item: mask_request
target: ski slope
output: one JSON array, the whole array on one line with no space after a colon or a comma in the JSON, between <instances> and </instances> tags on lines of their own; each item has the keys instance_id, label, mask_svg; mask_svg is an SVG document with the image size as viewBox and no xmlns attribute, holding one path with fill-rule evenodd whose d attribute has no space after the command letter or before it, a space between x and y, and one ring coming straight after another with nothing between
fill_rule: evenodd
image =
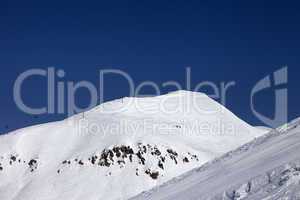
<instances>
[{"instance_id":1,"label":"ski slope","mask_svg":"<svg viewBox=\"0 0 300 200\"><path fill-rule=\"evenodd\" d=\"M266 132L251 126L240 119L231 112L204 94L185 91L178 91L168 94L154 97L138 98L129 97L107 102L87 112L79 114L65 120L31 127L19 130L0 137L0 200L46 200L61 199L72 200L127 199L166 182L250 141Z\"/></svg>"},{"instance_id":2,"label":"ski slope","mask_svg":"<svg viewBox=\"0 0 300 200\"><path fill-rule=\"evenodd\" d=\"M277 199L300 199L300 118L289 124L240 147L236 150L230 152L219 158L170 181L148 192L147 191L132 199L151 199L155 200L164 199L176 200L187 199L191 200L195 199L199 200L214 199L249 199L253 200L268 199L272 200Z\"/></svg>"}]
</instances>

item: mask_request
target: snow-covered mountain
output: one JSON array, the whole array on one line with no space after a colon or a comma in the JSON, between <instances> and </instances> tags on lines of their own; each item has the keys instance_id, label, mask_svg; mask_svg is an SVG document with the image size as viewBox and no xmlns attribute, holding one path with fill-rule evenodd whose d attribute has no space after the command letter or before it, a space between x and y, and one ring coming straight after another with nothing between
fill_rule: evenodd
<instances>
[{"instance_id":1,"label":"snow-covered mountain","mask_svg":"<svg viewBox=\"0 0 300 200\"><path fill-rule=\"evenodd\" d=\"M241 120L228 110L204 94L185 91L180 91L161 96L140 98L125 98L105 103L87 112L72 117L65 120L22 129L0 137L0 200L22 200L85 199L89 200L108 199L127 199L166 182L219 156L242 145L263 134L264 130L253 127Z\"/></svg>"},{"instance_id":2,"label":"snow-covered mountain","mask_svg":"<svg viewBox=\"0 0 300 200\"><path fill-rule=\"evenodd\" d=\"M263 199L268 200L295 200L300 199L300 118L286 125L283 126L244 145L233 151L231 151L199 168L193 170L147 192L142 193L133 199L177 200L185 199L194 200L194 199L201 200L235 200L240 199L259 200Z\"/></svg>"}]
</instances>

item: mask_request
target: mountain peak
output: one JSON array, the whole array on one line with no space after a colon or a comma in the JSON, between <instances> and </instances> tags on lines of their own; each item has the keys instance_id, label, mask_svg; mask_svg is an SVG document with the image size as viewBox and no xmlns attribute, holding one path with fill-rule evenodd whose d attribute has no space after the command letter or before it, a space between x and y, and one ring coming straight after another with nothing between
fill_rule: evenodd
<instances>
[{"instance_id":1,"label":"mountain peak","mask_svg":"<svg viewBox=\"0 0 300 200\"><path fill-rule=\"evenodd\" d=\"M104 103L82 115L78 115L67 120L26 128L16 132L18 134L9 134L5 137L0 137L0 174L1 184L0 191L10 191L8 192L0 192L0 199L32 199L32 196L47 196L47 199L83 199L126 199L171 179L249 141L258 135L263 134L259 130L245 123L228 110L218 103L202 93L181 90L156 97L128 97ZM15 187L15 176L19 177L20 188Z\"/></svg>"},{"instance_id":2,"label":"mountain peak","mask_svg":"<svg viewBox=\"0 0 300 200\"><path fill-rule=\"evenodd\" d=\"M209 97L204 93L188 91L184 90L180 90L172 92L165 94L156 96L138 97L125 97L115 100L106 102L93 109L92 112L97 112L103 114L116 114L143 115L148 115L152 114L156 117L162 116L169 117L171 116L176 118L181 117L188 117L193 118L197 115L205 115L209 113L217 112L219 113L224 111L229 112L220 104Z\"/></svg>"}]
</instances>

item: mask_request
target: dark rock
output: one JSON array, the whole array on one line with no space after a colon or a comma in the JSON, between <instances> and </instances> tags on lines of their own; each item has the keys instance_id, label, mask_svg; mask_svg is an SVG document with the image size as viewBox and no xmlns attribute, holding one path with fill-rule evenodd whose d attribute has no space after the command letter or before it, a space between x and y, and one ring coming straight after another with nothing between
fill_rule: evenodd
<instances>
[{"instance_id":1,"label":"dark rock","mask_svg":"<svg viewBox=\"0 0 300 200\"><path fill-rule=\"evenodd\" d=\"M167 149L167 151L168 153L177 157L178 155L179 154L175 151L171 149Z\"/></svg>"},{"instance_id":2,"label":"dark rock","mask_svg":"<svg viewBox=\"0 0 300 200\"><path fill-rule=\"evenodd\" d=\"M159 175L159 172L152 172L150 171L152 170L148 169L144 172L151 177L153 179L157 179Z\"/></svg>"},{"instance_id":3,"label":"dark rock","mask_svg":"<svg viewBox=\"0 0 300 200\"><path fill-rule=\"evenodd\" d=\"M162 162L160 161L159 160L158 167L159 167L164 170L164 166Z\"/></svg>"},{"instance_id":4,"label":"dark rock","mask_svg":"<svg viewBox=\"0 0 300 200\"><path fill-rule=\"evenodd\" d=\"M91 160L90 158L92 164L94 165L96 162L97 157L96 156L92 156Z\"/></svg>"},{"instance_id":5,"label":"dark rock","mask_svg":"<svg viewBox=\"0 0 300 200\"><path fill-rule=\"evenodd\" d=\"M151 173L150 169L148 169L144 172L149 175Z\"/></svg>"},{"instance_id":6,"label":"dark rock","mask_svg":"<svg viewBox=\"0 0 300 200\"><path fill-rule=\"evenodd\" d=\"M37 160L33 159L32 159L28 162L29 167L31 172L34 172L35 168L36 170L38 165Z\"/></svg>"},{"instance_id":7,"label":"dark rock","mask_svg":"<svg viewBox=\"0 0 300 200\"><path fill-rule=\"evenodd\" d=\"M140 160L140 161L144 166L145 164L145 158L143 157L141 152L140 151L136 154L137 156Z\"/></svg>"},{"instance_id":8,"label":"dark rock","mask_svg":"<svg viewBox=\"0 0 300 200\"><path fill-rule=\"evenodd\" d=\"M10 158L14 163L16 160L16 156L11 156Z\"/></svg>"},{"instance_id":9,"label":"dark rock","mask_svg":"<svg viewBox=\"0 0 300 200\"><path fill-rule=\"evenodd\" d=\"M151 174L150 172L150 177L153 179L157 179L159 175L159 172L152 172Z\"/></svg>"},{"instance_id":10,"label":"dark rock","mask_svg":"<svg viewBox=\"0 0 300 200\"><path fill-rule=\"evenodd\" d=\"M154 152L154 155L160 156L161 154L161 152L156 148L155 147L153 154Z\"/></svg>"},{"instance_id":11,"label":"dark rock","mask_svg":"<svg viewBox=\"0 0 300 200\"><path fill-rule=\"evenodd\" d=\"M125 161L124 160L120 160L116 162L120 165L121 164L125 164Z\"/></svg>"},{"instance_id":12,"label":"dark rock","mask_svg":"<svg viewBox=\"0 0 300 200\"><path fill-rule=\"evenodd\" d=\"M28 164L29 166L33 166L37 164L37 161L33 159L31 159Z\"/></svg>"},{"instance_id":13,"label":"dark rock","mask_svg":"<svg viewBox=\"0 0 300 200\"><path fill-rule=\"evenodd\" d=\"M189 160L186 156L183 160L184 163L188 163L189 161Z\"/></svg>"},{"instance_id":14,"label":"dark rock","mask_svg":"<svg viewBox=\"0 0 300 200\"><path fill-rule=\"evenodd\" d=\"M81 160L79 160L78 164L80 165L84 165L83 161Z\"/></svg>"}]
</instances>

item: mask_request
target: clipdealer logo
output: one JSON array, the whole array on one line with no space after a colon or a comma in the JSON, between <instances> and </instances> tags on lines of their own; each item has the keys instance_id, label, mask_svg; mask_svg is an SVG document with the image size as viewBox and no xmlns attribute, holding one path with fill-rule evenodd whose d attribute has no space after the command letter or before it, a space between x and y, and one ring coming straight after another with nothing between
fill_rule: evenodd
<instances>
[{"instance_id":1,"label":"clipdealer logo","mask_svg":"<svg viewBox=\"0 0 300 200\"><path fill-rule=\"evenodd\" d=\"M288 91L287 87L288 79L288 67L284 67L265 77L258 82L257 83L253 88L251 92L251 109L254 115L260 120L267 125L271 127L276 128L288 122ZM255 105L255 97L258 93L262 93L266 90L273 90L275 94L275 100L274 117L271 118L266 116L258 111L256 110ZM263 103L261 102L256 102L257 103Z\"/></svg>"}]
</instances>

